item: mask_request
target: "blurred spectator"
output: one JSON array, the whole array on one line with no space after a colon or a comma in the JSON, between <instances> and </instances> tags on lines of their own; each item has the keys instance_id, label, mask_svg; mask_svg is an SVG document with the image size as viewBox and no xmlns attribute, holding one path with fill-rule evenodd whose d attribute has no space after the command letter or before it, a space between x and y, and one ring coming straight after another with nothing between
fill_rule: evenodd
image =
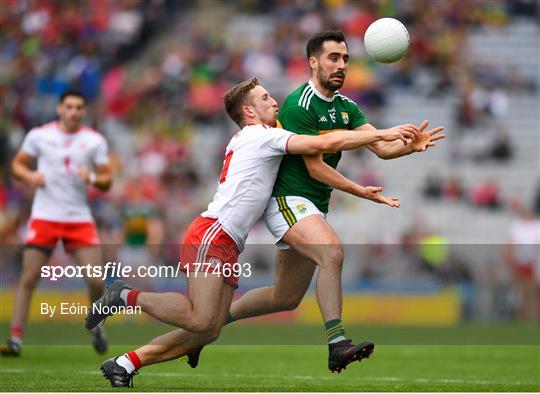
<instances>
[{"instance_id":1,"label":"blurred spectator","mask_svg":"<svg viewBox=\"0 0 540 394\"><path fill-rule=\"evenodd\" d=\"M508 132L502 128L499 128L495 136L490 145L485 152L481 152L474 158L478 161L488 160L488 159L501 162L505 162L513 158L514 150Z\"/></svg>"},{"instance_id":2,"label":"blurred spectator","mask_svg":"<svg viewBox=\"0 0 540 394\"><path fill-rule=\"evenodd\" d=\"M460 100L457 108L456 119L458 125L464 127L473 127L493 121L503 119L507 113L509 108L508 97L504 90L500 88L496 88L492 84L484 86L471 78L462 83L460 94Z\"/></svg>"},{"instance_id":3,"label":"blurred spectator","mask_svg":"<svg viewBox=\"0 0 540 394\"><path fill-rule=\"evenodd\" d=\"M459 101L456 113L456 121L459 126L458 131L463 132L466 128L471 127L476 127L478 120L478 112L476 107L473 101L473 91L472 87L470 83L465 83L461 90Z\"/></svg>"},{"instance_id":4,"label":"blurred spectator","mask_svg":"<svg viewBox=\"0 0 540 394\"><path fill-rule=\"evenodd\" d=\"M477 85L472 92L472 103L476 110L485 116L497 119L501 119L506 115L508 108L508 99L506 93L501 89L496 88L493 86L489 86L486 88Z\"/></svg>"},{"instance_id":5,"label":"blurred spectator","mask_svg":"<svg viewBox=\"0 0 540 394\"><path fill-rule=\"evenodd\" d=\"M499 209L501 204L499 186L494 180L489 179L473 186L470 193L470 199L473 204L478 206L483 207L494 209Z\"/></svg>"},{"instance_id":6,"label":"blurred spectator","mask_svg":"<svg viewBox=\"0 0 540 394\"><path fill-rule=\"evenodd\" d=\"M496 139L491 149L491 158L498 161L507 161L513 157L513 148L508 133L504 132L499 132L496 137Z\"/></svg>"},{"instance_id":7,"label":"blurred spectator","mask_svg":"<svg viewBox=\"0 0 540 394\"><path fill-rule=\"evenodd\" d=\"M442 195L444 199L449 200L458 200L464 197L464 189L462 181L460 177L456 175L452 175L447 178L444 182L442 188Z\"/></svg>"},{"instance_id":8,"label":"blurred spectator","mask_svg":"<svg viewBox=\"0 0 540 394\"><path fill-rule=\"evenodd\" d=\"M442 192L442 182L441 177L437 174L429 174L425 181L423 183L423 188L422 192L423 196L429 199L437 199L441 198Z\"/></svg>"}]
</instances>

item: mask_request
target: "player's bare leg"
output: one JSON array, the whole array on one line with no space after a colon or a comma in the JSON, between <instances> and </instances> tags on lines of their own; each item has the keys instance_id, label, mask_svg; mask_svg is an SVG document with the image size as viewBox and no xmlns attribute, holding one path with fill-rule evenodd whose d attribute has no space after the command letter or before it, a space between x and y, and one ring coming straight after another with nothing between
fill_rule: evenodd
<instances>
[{"instance_id":1,"label":"player's bare leg","mask_svg":"<svg viewBox=\"0 0 540 394\"><path fill-rule=\"evenodd\" d=\"M316 265L312 260L300 255L292 249L286 250L278 250L276 257L276 277L273 285L254 289L246 293L232 303L230 310L229 318L233 321L266 314L295 309L299 304L304 296L310 284ZM203 346L194 347L188 353L188 363L194 369L198 364L198 359Z\"/></svg>"},{"instance_id":2,"label":"player's bare leg","mask_svg":"<svg viewBox=\"0 0 540 394\"><path fill-rule=\"evenodd\" d=\"M188 279L189 291L189 299L180 293L141 293L138 299L137 305L141 306L143 311L149 314L153 317L163 322L197 333L206 333L210 331L215 327L218 316L223 289L223 278L216 275L209 275L205 278L203 274L196 277L191 277Z\"/></svg>"},{"instance_id":3,"label":"player's bare leg","mask_svg":"<svg viewBox=\"0 0 540 394\"><path fill-rule=\"evenodd\" d=\"M77 263L82 266L103 266L103 260L102 251L100 246L91 246L89 247L81 247L74 250L73 255ZM92 343L97 353L104 353L107 351L108 345L107 337L105 331L101 325L99 325L92 330ZM85 277L89 292L90 303L92 303L98 299L104 293L104 285L101 277Z\"/></svg>"},{"instance_id":4,"label":"player's bare leg","mask_svg":"<svg viewBox=\"0 0 540 394\"><path fill-rule=\"evenodd\" d=\"M103 260L101 246L92 246L90 247L79 248L73 251L73 255L77 263L82 266L90 265L91 266L103 266ZM90 302L94 302L103 294L105 287L101 277L86 277L85 280L88 286L89 292Z\"/></svg>"},{"instance_id":5,"label":"player's bare leg","mask_svg":"<svg viewBox=\"0 0 540 394\"><path fill-rule=\"evenodd\" d=\"M340 241L332 229L320 215L311 215L295 223L287 232L281 240L288 244L296 250L299 254L316 262L319 267L319 271L317 279L316 293L317 299L324 322L341 318L342 304L341 279L341 272L343 261L343 250Z\"/></svg>"},{"instance_id":6,"label":"player's bare leg","mask_svg":"<svg viewBox=\"0 0 540 394\"><path fill-rule=\"evenodd\" d=\"M230 308L234 292L234 288L226 283L223 288L223 293L219 312L215 327L209 334L198 334L187 331L181 329L173 331L156 338L146 345L140 348L135 351L140 359L143 366L178 358L183 356L193 349L211 343L217 339L224 324L226 316Z\"/></svg>"},{"instance_id":7,"label":"player's bare leg","mask_svg":"<svg viewBox=\"0 0 540 394\"><path fill-rule=\"evenodd\" d=\"M173 331L156 338L146 345L134 351L125 354L119 357L107 360L103 363L101 368L105 377L111 382L112 387L129 387L132 382L132 378L139 368L152 364L167 361L178 358L186 354L194 348L198 348L212 342L217 339L223 326L233 298L234 288L227 284L223 284L221 298L219 303L216 317L214 324L207 333L201 334L192 333L181 329Z\"/></svg>"},{"instance_id":8,"label":"player's bare leg","mask_svg":"<svg viewBox=\"0 0 540 394\"><path fill-rule=\"evenodd\" d=\"M343 255L340 243L333 231L323 218L317 215L311 215L294 224L282 239L297 250L278 251L275 285L250 291L232 303L230 317L234 320L261 315L267 313L294 309L298 304L307 290L314 272L313 261L318 262L320 269L317 285L317 299L324 319L329 341L329 370L339 372L347 366L350 362L367 358L373 352L374 346L372 342L364 342L358 345L353 345L351 341L345 338L341 322L342 295L341 288L341 271ZM196 350L188 355L188 361L192 366L197 364L197 358L200 352ZM328 328L327 323L339 323L333 327ZM330 285L326 285L327 281L336 280Z\"/></svg>"},{"instance_id":9,"label":"player's bare leg","mask_svg":"<svg viewBox=\"0 0 540 394\"><path fill-rule=\"evenodd\" d=\"M26 246L23 252L21 276L17 285L15 296L14 314L12 321L12 327L11 338L0 349L2 355L9 356L19 356L21 350L23 333L27 318L32 296L35 289L40 279L40 272L41 268L48 260L50 252L34 247Z\"/></svg>"},{"instance_id":10,"label":"player's bare leg","mask_svg":"<svg viewBox=\"0 0 540 394\"><path fill-rule=\"evenodd\" d=\"M293 310L297 307L304 296L310 284L316 265L311 259L300 255L292 249L278 251L276 258L276 271L274 285L254 289L246 293L232 303L230 311L231 316L234 320L238 320L286 310Z\"/></svg>"},{"instance_id":11,"label":"player's bare leg","mask_svg":"<svg viewBox=\"0 0 540 394\"><path fill-rule=\"evenodd\" d=\"M340 372L351 362L369 357L375 347L372 342L364 342L356 346L350 341L345 338L341 320L342 299L341 284L341 270L343 258L342 248L336 235L323 218L317 215L307 217L296 223L292 227L283 237L283 241L294 247L296 251L288 251L278 254L278 264L277 275L284 274L276 277L275 285L252 291L248 293L232 304L230 317L234 320L250 317L282 310L287 310L299 303L297 296L301 293L300 300L308 287L313 273L313 268L309 269L309 265L304 266L306 277L302 279L295 276L304 270L295 271L295 263L301 253L305 262L315 261L320 266L320 270L317 283L317 298L329 340L329 370ZM272 299L272 294L279 294L291 297L289 301L265 304ZM288 285L300 286L295 290L285 286L276 291L282 280ZM199 352L195 352L190 358L198 357ZM194 361L190 360L190 366ZM280 266L285 270L280 270Z\"/></svg>"},{"instance_id":12,"label":"player's bare leg","mask_svg":"<svg viewBox=\"0 0 540 394\"><path fill-rule=\"evenodd\" d=\"M222 295L223 278L217 275L200 273L196 276L188 277L189 291L189 298L179 293L149 293L131 289L128 285L121 281L116 281L95 304L113 306L124 305L130 307L140 306L142 311L165 323L197 333L208 333L215 325ZM91 308L86 320L86 329L92 329L111 314L97 313L97 308Z\"/></svg>"},{"instance_id":13,"label":"player's bare leg","mask_svg":"<svg viewBox=\"0 0 540 394\"><path fill-rule=\"evenodd\" d=\"M369 357L373 351L375 345L371 342L363 342L355 346L350 339L346 339L341 319L342 305L341 272L343 260L343 250L339 240L332 229L320 215L311 215L294 224L287 232L282 240L294 248L298 253L315 261L319 266L319 272L317 280L316 297L324 320L329 349L328 368L333 372L341 372L349 363Z\"/></svg>"}]
</instances>

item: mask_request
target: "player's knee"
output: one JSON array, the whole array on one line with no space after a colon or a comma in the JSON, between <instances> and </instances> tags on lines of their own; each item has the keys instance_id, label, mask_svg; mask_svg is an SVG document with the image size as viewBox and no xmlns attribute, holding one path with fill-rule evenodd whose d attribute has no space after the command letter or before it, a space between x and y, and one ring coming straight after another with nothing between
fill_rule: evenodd
<instances>
[{"instance_id":1,"label":"player's knee","mask_svg":"<svg viewBox=\"0 0 540 394\"><path fill-rule=\"evenodd\" d=\"M337 268L341 269L343 262L344 258L344 254L343 250L341 246L329 246L325 248L324 253L322 257L319 265L323 266L326 268Z\"/></svg>"},{"instance_id":2,"label":"player's knee","mask_svg":"<svg viewBox=\"0 0 540 394\"><path fill-rule=\"evenodd\" d=\"M295 298L290 298L286 300L283 300L281 304L281 310L286 311L291 311L295 309L299 306L301 299L302 298L298 298L294 297Z\"/></svg>"},{"instance_id":3,"label":"player's knee","mask_svg":"<svg viewBox=\"0 0 540 394\"><path fill-rule=\"evenodd\" d=\"M215 319L209 316L203 316L205 317L200 317L194 322L190 331L201 334L210 335L212 334L215 328Z\"/></svg>"}]
</instances>

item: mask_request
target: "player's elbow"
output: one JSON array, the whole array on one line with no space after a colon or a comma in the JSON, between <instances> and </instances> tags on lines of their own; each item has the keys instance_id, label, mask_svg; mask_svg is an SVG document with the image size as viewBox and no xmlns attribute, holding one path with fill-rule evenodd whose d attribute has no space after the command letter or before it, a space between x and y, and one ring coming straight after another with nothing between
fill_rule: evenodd
<instances>
[{"instance_id":1,"label":"player's elbow","mask_svg":"<svg viewBox=\"0 0 540 394\"><path fill-rule=\"evenodd\" d=\"M384 149L384 147L377 143L373 143L368 145L368 149L372 152L379 158L385 160L387 160L392 158L390 154Z\"/></svg>"},{"instance_id":2,"label":"player's elbow","mask_svg":"<svg viewBox=\"0 0 540 394\"><path fill-rule=\"evenodd\" d=\"M327 152L330 147L330 143L325 139L316 137L315 139L311 140L304 153L305 154L313 155L315 154L319 154Z\"/></svg>"},{"instance_id":3,"label":"player's elbow","mask_svg":"<svg viewBox=\"0 0 540 394\"><path fill-rule=\"evenodd\" d=\"M327 135L322 138L319 142L319 152L316 153L335 153L339 151L340 145L340 141L336 140L332 135Z\"/></svg>"},{"instance_id":4,"label":"player's elbow","mask_svg":"<svg viewBox=\"0 0 540 394\"><path fill-rule=\"evenodd\" d=\"M384 152L378 152L380 153L376 153L377 157L384 160L388 160L392 158L392 156Z\"/></svg>"},{"instance_id":5,"label":"player's elbow","mask_svg":"<svg viewBox=\"0 0 540 394\"><path fill-rule=\"evenodd\" d=\"M381 147L373 147L375 148L371 149L374 154L379 158L385 160L386 160L393 158L385 150L380 148Z\"/></svg>"},{"instance_id":6,"label":"player's elbow","mask_svg":"<svg viewBox=\"0 0 540 394\"><path fill-rule=\"evenodd\" d=\"M322 152L327 153L335 153L339 151L340 145L341 144L331 141L328 142L327 141L322 149Z\"/></svg>"}]
</instances>

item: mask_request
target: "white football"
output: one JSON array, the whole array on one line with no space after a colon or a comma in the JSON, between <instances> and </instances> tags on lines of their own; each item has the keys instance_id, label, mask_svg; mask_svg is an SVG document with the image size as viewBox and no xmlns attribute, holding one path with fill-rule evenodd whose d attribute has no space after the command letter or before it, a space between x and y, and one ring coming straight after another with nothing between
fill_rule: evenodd
<instances>
[{"instance_id":1,"label":"white football","mask_svg":"<svg viewBox=\"0 0 540 394\"><path fill-rule=\"evenodd\" d=\"M399 21L393 18L381 18L372 23L366 31L364 38L364 42L366 50L369 56L381 63L392 63L401 59L407 52L410 42L410 38L406 27Z\"/></svg>"}]
</instances>

